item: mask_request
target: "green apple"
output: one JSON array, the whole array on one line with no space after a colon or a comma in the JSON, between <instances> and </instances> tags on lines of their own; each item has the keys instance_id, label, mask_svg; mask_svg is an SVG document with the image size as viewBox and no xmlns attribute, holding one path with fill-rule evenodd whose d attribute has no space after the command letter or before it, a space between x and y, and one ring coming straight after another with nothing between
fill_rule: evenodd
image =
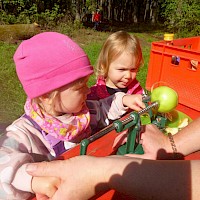
<instances>
[{"instance_id":1,"label":"green apple","mask_svg":"<svg viewBox=\"0 0 200 200\"><path fill-rule=\"evenodd\" d=\"M151 102L158 101L159 103L158 112L165 113L172 111L178 104L178 94L174 90L169 87L165 86L161 86L154 89L151 94Z\"/></svg>"}]
</instances>

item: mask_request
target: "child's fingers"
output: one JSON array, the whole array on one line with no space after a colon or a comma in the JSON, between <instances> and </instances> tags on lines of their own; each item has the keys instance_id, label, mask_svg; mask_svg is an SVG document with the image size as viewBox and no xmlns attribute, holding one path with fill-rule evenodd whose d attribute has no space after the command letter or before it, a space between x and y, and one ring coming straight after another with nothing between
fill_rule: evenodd
<instances>
[{"instance_id":1,"label":"child's fingers","mask_svg":"<svg viewBox=\"0 0 200 200\"><path fill-rule=\"evenodd\" d=\"M60 184L60 179L53 177L49 177L48 184L46 186L46 196L51 197L52 197L57 190Z\"/></svg>"},{"instance_id":2,"label":"child's fingers","mask_svg":"<svg viewBox=\"0 0 200 200\"><path fill-rule=\"evenodd\" d=\"M56 187L53 187L49 188L50 189L46 192L46 196L50 198L53 197L53 196L57 190L59 188ZM44 200L45 200L45 199L44 198Z\"/></svg>"},{"instance_id":3,"label":"child's fingers","mask_svg":"<svg viewBox=\"0 0 200 200\"><path fill-rule=\"evenodd\" d=\"M142 108L136 104L134 104L130 106L130 110L131 109L135 111L140 111Z\"/></svg>"},{"instance_id":4,"label":"child's fingers","mask_svg":"<svg viewBox=\"0 0 200 200\"><path fill-rule=\"evenodd\" d=\"M36 199L39 200L48 200L50 198L45 195L41 194L40 194L36 194Z\"/></svg>"},{"instance_id":5,"label":"child's fingers","mask_svg":"<svg viewBox=\"0 0 200 200\"><path fill-rule=\"evenodd\" d=\"M146 107L144 103L145 102L140 101L142 100L137 100L136 102L139 107L143 109L144 108Z\"/></svg>"},{"instance_id":6,"label":"child's fingers","mask_svg":"<svg viewBox=\"0 0 200 200\"><path fill-rule=\"evenodd\" d=\"M60 180L59 178L53 177L33 177L32 182L32 188L33 192L39 195L40 193L41 197L40 195L41 200L43 197L45 200L45 196L50 198L51 197L52 197L57 190L59 186L61 181Z\"/></svg>"}]
</instances>

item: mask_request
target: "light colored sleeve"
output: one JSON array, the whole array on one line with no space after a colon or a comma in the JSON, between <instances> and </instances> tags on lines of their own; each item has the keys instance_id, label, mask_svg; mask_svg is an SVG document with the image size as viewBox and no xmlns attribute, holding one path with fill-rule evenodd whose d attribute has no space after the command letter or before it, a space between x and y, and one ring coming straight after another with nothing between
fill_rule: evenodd
<instances>
[{"instance_id":1,"label":"light colored sleeve","mask_svg":"<svg viewBox=\"0 0 200 200\"><path fill-rule=\"evenodd\" d=\"M33 162L33 158L27 153L20 152L20 145L22 145L15 140L11 138L5 138L6 135L0 138L0 140L2 143L0 149L0 199L26 199L31 196L30 192L32 192L31 187L31 183L32 177L26 173L24 164Z\"/></svg>"},{"instance_id":2,"label":"light colored sleeve","mask_svg":"<svg viewBox=\"0 0 200 200\"><path fill-rule=\"evenodd\" d=\"M91 123L90 123L92 130L95 130L98 126L98 130L99 129L103 128L111 123L109 122L118 119L128 111L128 107L124 107L122 100L123 98L126 94L122 92L117 92L115 94L103 99L99 100L100 101L94 100L87 100L87 105L89 109L91 116Z\"/></svg>"},{"instance_id":3,"label":"light colored sleeve","mask_svg":"<svg viewBox=\"0 0 200 200\"><path fill-rule=\"evenodd\" d=\"M31 184L32 178L25 170L26 164L43 160L46 160L43 158L47 158L42 148L46 149L43 143L33 134L27 129L22 125L16 124L19 125L18 127L15 125L10 125L2 135L1 133L0 141L1 145L0 146L0 199L24 200L29 198L32 194ZM36 141L34 138L38 140L37 145L42 147L37 149L35 146ZM43 148L42 145L43 144Z\"/></svg>"}]
</instances>

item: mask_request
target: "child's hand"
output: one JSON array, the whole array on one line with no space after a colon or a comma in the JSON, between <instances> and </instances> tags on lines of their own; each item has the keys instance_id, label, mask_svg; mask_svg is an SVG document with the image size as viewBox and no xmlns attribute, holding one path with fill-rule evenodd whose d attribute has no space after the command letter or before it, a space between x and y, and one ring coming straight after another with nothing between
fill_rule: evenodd
<instances>
[{"instance_id":1,"label":"child's hand","mask_svg":"<svg viewBox=\"0 0 200 200\"><path fill-rule=\"evenodd\" d=\"M32 182L32 189L35 194L38 194L42 196L52 197L57 190L60 184L60 179L55 177L33 177Z\"/></svg>"},{"instance_id":2,"label":"child's hand","mask_svg":"<svg viewBox=\"0 0 200 200\"><path fill-rule=\"evenodd\" d=\"M140 111L141 109L145 108L145 104L142 101L142 95L140 94L134 94L132 95L125 95L122 100L124 105L125 106L129 107L131 109L136 111Z\"/></svg>"},{"instance_id":3,"label":"child's hand","mask_svg":"<svg viewBox=\"0 0 200 200\"><path fill-rule=\"evenodd\" d=\"M113 143L112 149L115 150L117 150L119 147L127 142L128 129L124 131L123 131L120 133L118 135L115 139Z\"/></svg>"}]
</instances>

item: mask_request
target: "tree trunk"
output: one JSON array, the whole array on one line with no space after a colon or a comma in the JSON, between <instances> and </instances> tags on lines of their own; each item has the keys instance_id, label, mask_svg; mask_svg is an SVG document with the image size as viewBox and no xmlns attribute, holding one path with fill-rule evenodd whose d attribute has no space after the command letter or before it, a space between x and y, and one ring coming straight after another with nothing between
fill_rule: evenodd
<instances>
[{"instance_id":1,"label":"tree trunk","mask_svg":"<svg viewBox=\"0 0 200 200\"><path fill-rule=\"evenodd\" d=\"M0 10L3 10L3 2L4 1L0 0Z\"/></svg>"},{"instance_id":2,"label":"tree trunk","mask_svg":"<svg viewBox=\"0 0 200 200\"><path fill-rule=\"evenodd\" d=\"M111 20L111 1L113 0L108 0L108 20Z\"/></svg>"},{"instance_id":3,"label":"tree trunk","mask_svg":"<svg viewBox=\"0 0 200 200\"><path fill-rule=\"evenodd\" d=\"M151 0L147 0L146 3L144 17L144 21L147 22L149 21L150 17L150 8Z\"/></svg>"},{"instance_id":4,"label":"tree trunk","mask_svg":"<svg viewBox=\"0 0 200 200\"><path fill-rule=\"evenodd\" d=\"M76 0L76 11L75 20L80 21L81 20L80 9L80 0Z\"/></svg>"},{"instance_id":5,"label":"tree trunk","mask_svg":"<svg viewBox=\"0 0 200 200\"><path fill-rule=\"evenodd\" d=\"M138 7L137 0L135 0L133 3L133 7L132 18L134 23L138 23L138 9L139 11Z\"/></svg>"},{"instance_id":6,"label":"tree trunk","mask_svg":"<svg viewBox=\"0 0 200 200\"><path fill-rule=\"evenodd\" d=\"M158 13L159 9L158 11L159 7L158 9L158 4L156 0L154 0L151 2L150 13L150 19L152 24L155 24L157 22L158 18Z\"/></svg>"}]
</instances>

